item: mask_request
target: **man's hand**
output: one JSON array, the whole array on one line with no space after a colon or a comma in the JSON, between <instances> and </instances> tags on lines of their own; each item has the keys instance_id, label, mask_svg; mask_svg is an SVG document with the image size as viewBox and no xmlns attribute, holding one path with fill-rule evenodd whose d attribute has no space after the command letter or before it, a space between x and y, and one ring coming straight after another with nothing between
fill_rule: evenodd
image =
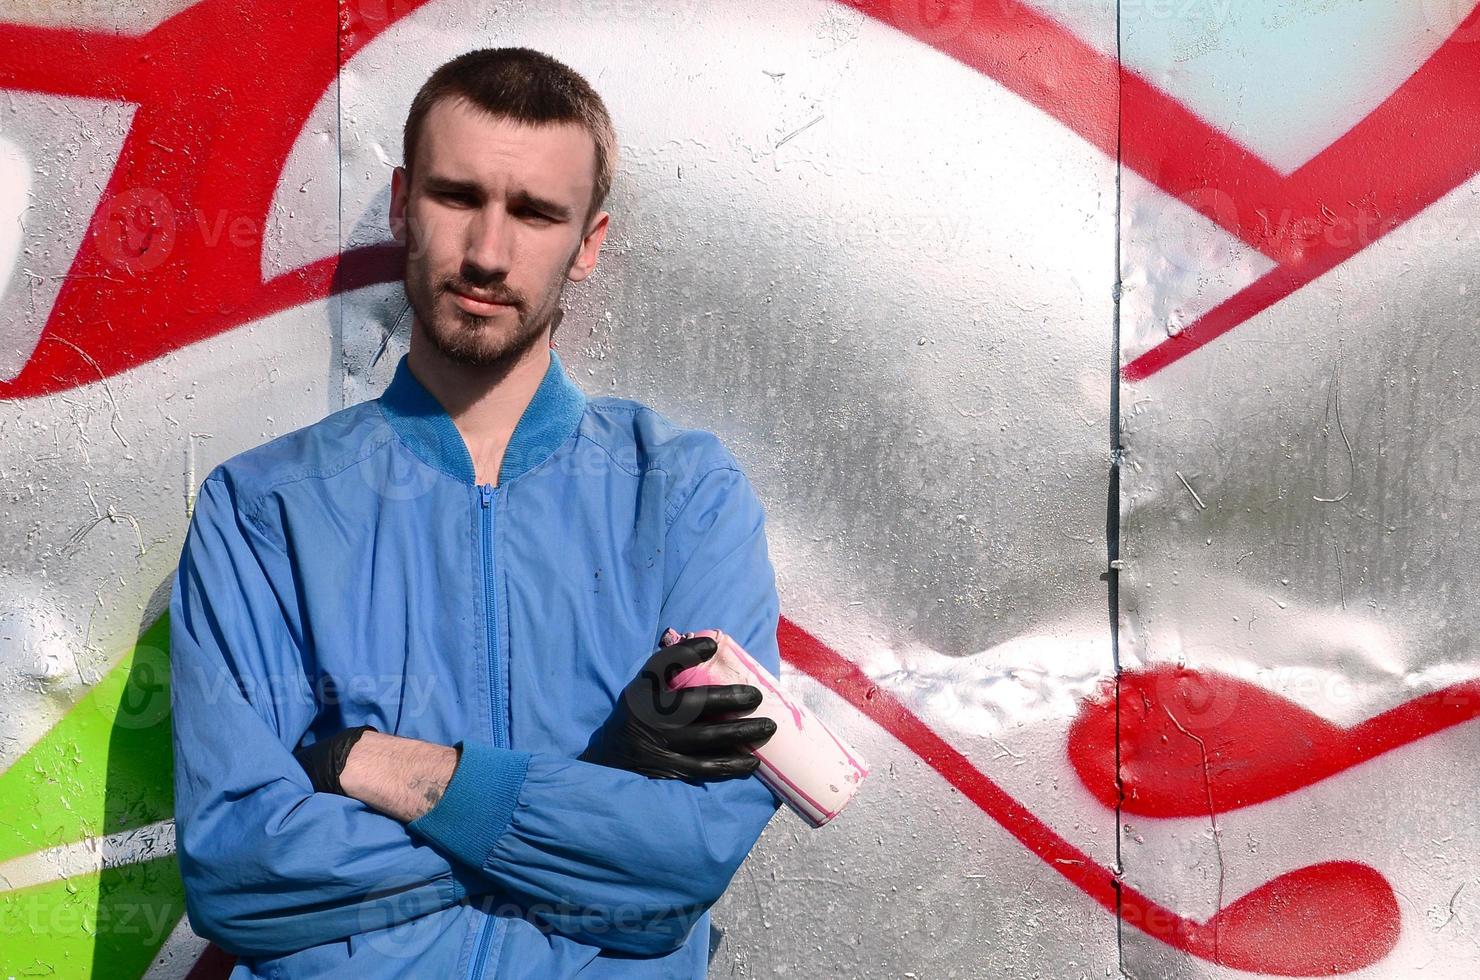
<instances>
[{"instance_id":1,"label":"man's hand","mask_svg":"<svg viewBox=\"0 0 1480 980\"><path fill-rule=\"evenodd\" d=\"M623 691L610 718L595 735L580 760L654 777L705 780L738 777L753 773L760 761L746 749L762 746L776 731L776 723L768 718L735 719L754 710L761 702L761 691L752 685L710 685L671 690L668 682L681 671L710 659L718 649L710 637L694 637L657 650Z\"/></svg>"},{"instance_id":2,"label":"man's hand","mask_svg":"<svg viewBox=\"0 0 1480 980\"><path fill-rule=\"evenodd\" d=\"M373 726L366 725L355 727L338 732L334 735L316 742L309 746L297 749L292 753L308 776L315 792L347 795L340 783L340 777L352 748L365 732L379 732Z\"/></svg>"}]
</instances>

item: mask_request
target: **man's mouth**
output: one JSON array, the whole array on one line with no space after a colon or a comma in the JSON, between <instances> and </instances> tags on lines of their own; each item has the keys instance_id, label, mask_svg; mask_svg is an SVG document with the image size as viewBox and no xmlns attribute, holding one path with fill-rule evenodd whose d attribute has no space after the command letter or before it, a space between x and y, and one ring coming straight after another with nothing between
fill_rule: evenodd
<instances>
[{"instance_id":1,"label":"man's mouth","mask_svg":"<svg viewBox=\"0 0 1480 980\"><path fill-rule=\"evenodd\" d=\"M490 315L514 304L493 296L484 297L476 293L463 291L452 287L451 291L459 305L470 312L482 315Z\"/></svg>"}]
</instances>

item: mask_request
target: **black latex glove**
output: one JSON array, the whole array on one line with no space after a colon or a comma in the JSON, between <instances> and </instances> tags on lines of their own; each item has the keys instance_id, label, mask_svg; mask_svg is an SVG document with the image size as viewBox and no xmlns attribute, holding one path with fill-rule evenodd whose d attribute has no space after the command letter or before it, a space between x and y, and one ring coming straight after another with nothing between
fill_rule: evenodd
<instances>
[{"instance_id":1,"label":"black latex glove","mask_svg":"<svg viewBox=\"0 0 1480 980\"><path fill-rule=\"evenodd\" d=\"M314 792L344 794L339 779L352 747L365 731L379 731L372 726L364 725L343 730L328 738L320 740L309 746L296 749L293 754L310 778Z\"/></svg>"},{"instance_id":2,"label":"black latex glove","mask_svg":"<svg viewBox=\"0 0 1480 980\"><path fill-rule=\"evenodd\" d=\"M761 702L761 690L751 685L709 685L670 690L668 684L675 675L712 657L718 648L711 637L694 637L657 650L623 691L610 718L596 734L579 759L652 777L709 780L746 776L754 772L760 761L746 749L762 745L777 731L775 722L767 718L735 718L753 711Z\"/></svg>"}]
</instances>

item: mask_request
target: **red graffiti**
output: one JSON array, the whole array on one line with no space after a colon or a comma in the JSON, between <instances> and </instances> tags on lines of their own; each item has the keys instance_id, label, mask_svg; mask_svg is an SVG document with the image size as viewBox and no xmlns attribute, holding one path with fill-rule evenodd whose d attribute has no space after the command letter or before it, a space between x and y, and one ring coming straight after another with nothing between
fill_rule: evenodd
<instances>
[{"instance_id":1,"label":"red graffiti","mask_svg":"<svg viewBox=\"0 0 1480 980\"><path fill-rule=\"evenodd\" d=\"M1276 262L1278 266L1164 342L1125 364L1123 376L1128 382L1144 379L1214 340L1318 278L1390 233L1480 170L1480 44L1473 40L1480 26L1478 7L1419 70L1365 119L1293 173L1284 175L1144 78L1088 46L1067 29L1019 0L964 0L928 4L917 0L840 0L911 35L988 76L1076 131L1088 142Z\"/></svg>"},{"instance_id":2,"label":"red graffiti","mask_svg":"<svg viewBox=\"0 0 1480 980\"><path fill-rule=\"evenodd\" d=\"M1322 976L1356 971L1378 962L1395 947L1400 931L1400 916L1393 890L1377 871L1355 862L1327 862L1282 874L1201 922L1183 917L1122 882L1091 855L1073 846L983 773L966 756L931 729L892 693L875 685L859 667L783 617L779 632L784 660L834 691L916 754L1047 865L1113 914L1118 908L1122 920L1151 937L1204 960L1252 972L1281 976Z\"/></svg>"},{"instance_id":3,"label":"red graffiti","mask_svg":"<svg viewBox=\"0 0 1480 980\"><path fill-rule=\"evenodd\" d=\"M262 233L281 170L310 113L345 61L380 32L427 0L375 0L339 6L320 0L205 0L172 17L141 37L0 23L0 88L125 101L139 105L132 127L32 355L17 376L0 384L0 400L42 396L97 381L237 326L346 289L400 278L396 249L380 247L351 250L263 282L261 274Z\"/></svg>"},{"instance_id":4,"label":"red graffiti","mask_svg":"<svg viewBox=\"0 0 1480 980\"><path fill-rule=\"evenodd\" d=\"M1424 695L1349 728L1337 726L1283 698L1236 678L1167 665L1121 674L1118 731L1124 813L1159 818L1207 816L1257 804L1297 791L1390 751L1480 716L1480 681L1465 682ZM1115 779L1117 724L1114 687L1107 686L1100 696L1086 703L1069 734L1069 760L1087 788L1106 806L1114 807L1117 797Z\"/></svg>"},{"instance_id":5,"label":"red graffiti","mask_svg":"<svg viewBox=\"0 0 1480 980\"><path fill-rule=\"evenodd\" d=\"M338 14L318 0L204 0L137 39L96 32L0 24L0 88L123 100L141 106L116 166L31 357L16 378L0 383L0 399L35 397L90 383L250 321L341 291L398 278L398 253L383 246L348 251L263 282L260 239L279 173L312 107L344 63L369 40L427 0L341 3ZM1124 368L1127 381L1144 378L1231 330L1388 234L1480 169L1480 46L1460 40L1480 29L1479 8L1419 71L1367 118L1300 169L1285 177L1146 80L1089 47L1065 28L1017 0L957 1L926 17L913 0L840 0L981 71L1055 117L1096 146L1277 262L1278 267ZM1443 119L1445 140L1425 139L1414 120ZM232 226L256 230L244 242L221 233ZM119 310L130 311L127 328L115 321Z\"/></svg>"}]
</instances>

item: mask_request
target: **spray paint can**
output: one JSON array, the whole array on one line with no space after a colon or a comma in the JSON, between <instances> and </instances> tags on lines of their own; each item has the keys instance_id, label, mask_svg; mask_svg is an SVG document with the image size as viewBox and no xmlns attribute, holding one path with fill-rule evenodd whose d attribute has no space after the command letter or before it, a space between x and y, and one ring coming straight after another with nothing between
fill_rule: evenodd
<instances>
[{"instance_id":1,"label":"spray paint can","mask_svg":"<svg viewBox=\"0 0 1480 980\"><path fill-rule=\"evenodd\" d=\"M869 771L862 757L804 706L782 693L778 679L756 661L728 635L718 630L703 630L681 634L670 628L660 638L662 647L700 635L715 639L718 649L711 659L678 673L669 684L671 689L707 685L750 684L762 691L761 705L745 717L768 717L777 724L777 732L760 747L751 751L761 761L756 775L782 800L813 827L820 827L839 813L855 794Z\"/></svg>"}]
</instances>

